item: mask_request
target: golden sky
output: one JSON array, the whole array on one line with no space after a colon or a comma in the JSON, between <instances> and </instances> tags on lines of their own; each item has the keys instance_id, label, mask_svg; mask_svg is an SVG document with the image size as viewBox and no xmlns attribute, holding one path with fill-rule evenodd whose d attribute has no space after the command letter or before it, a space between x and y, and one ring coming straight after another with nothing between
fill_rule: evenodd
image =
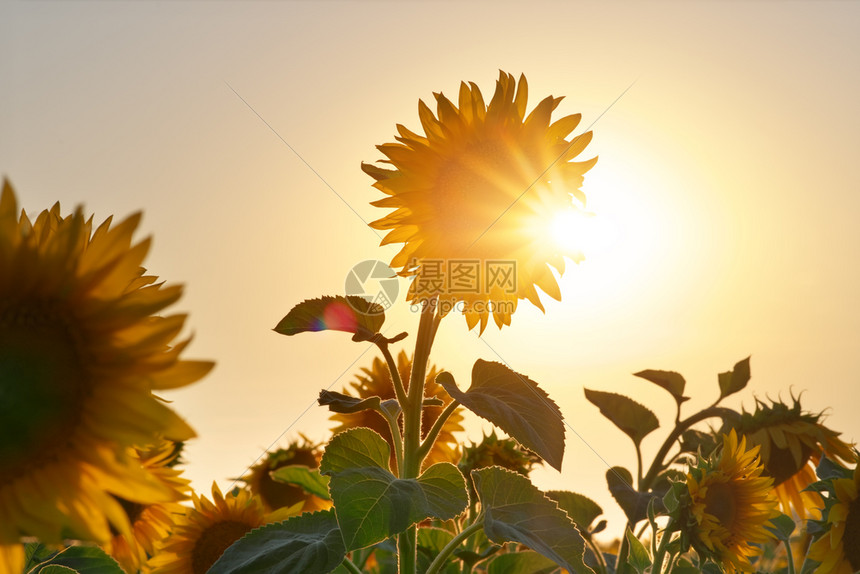
<instances>
[{"instance_id":1,"label":"golden sky","mask_svg":"<svg viewBox=\"0 0 860 574\"><path fill-rule=\"evenodd\" d=\"M341 293L348 270L362 260L392 257L365 223L385 213L368 203L380 197L358 165L382 157L373 146L392 140L397 122L418 131L417 101L439 90L453 97L461 80L473 81L490 94L499 69L528 76L532 105L547 94L566 96L554 117L580 112L595 136L584 157L600 156L582 186L592 210L615 230L613 243L563 275L561 304L547 298L546 315L524 303L503 332L490 325L481 339L456 315L444 320L432 361L453 373L463 388L475 359L501 360L535 380L557 401L570 426L563 472L539 471L533 479L542 488L564 488L589 494L617 518L603 480L607 464L635 467L630 443L583 398L583 386L628 394L657 411L664 425L643 444L652 455L670 426L672 398L630 374L648 368L680 371L688 380L688 413L711 403L717 394L716 375L751 354L753 381L730 405L753 407L753 397L801 395L806 409L828 412L828 423L850 441L860 438L858 375L860 368L860 172L857 168L860 126L860 4L849 2L570 2L345 2L140 2L6 2L0 6L0 171L12 181L25 208L34 213L60 200L68 211L81 202L97 219L144 210L143 234L155 236L147 268L169 282L187 284L177 310L190 312L189 330L196 337L186 356L218 360L214 373L193 387L167 396L201 435L187 450L188 474L204 492L213 479L227 486L271 444L305 434L318 441L327 439L326 412L313 404L320 388L340 389L376 352L338 332L285 338L270 330L289 309L304 298ZM402 300L388 315L391 333L416 330L417 317ZM480 438L480 424L473 423L470 438Z\"/></svg>"}]
</instances>

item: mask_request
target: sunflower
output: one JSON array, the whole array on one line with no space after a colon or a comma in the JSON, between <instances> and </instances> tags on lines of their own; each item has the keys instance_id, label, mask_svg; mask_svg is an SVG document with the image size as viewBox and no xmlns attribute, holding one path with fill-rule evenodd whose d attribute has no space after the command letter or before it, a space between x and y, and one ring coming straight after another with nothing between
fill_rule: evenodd
<instances>
[{"instance_id":1,"label":"sunflower","mask_svg":"<svg viewBox=\"0 0 860 574\"><path fill-rule=\"evenodd\" d=\"M801 520L816 514L823 505L823 500L816 492L804 490L817 479L814 470L824 453L832 459L845 462L853 458L851 447L840 439L838 433L829 429L822 424L822 415L802 411L799 400L794 398L792 406L779 402L765 403L757 400L755 413L744 412L735 428L747 438L750 446L759 446L765 474L773 477L775 489L782 511L791 516L793 510Z\"/></svg>"},{"instance_id":2,"label":"sunflower","mask_svg":"<svg viewBox=\"0 0 860 574\"><path fill-rule=\"evenodd\" d=\"M749 559L759 551L753 546L767 541L773 537L765 527L771 519L778 515L776 498L772 491L772 478L763 475L763 467L758 457L759 447L746 448L746 439L742 436L739 441L734 429L727 435L723 435L722 452L708 460L700 460L698 465L687 474L686 483L688 492L686 532L694 547L701 555L721 563L728 573L755 571Z\"/></svg>"},{"instance_id":3,"label":"sunflower","mask_svg":"<svg viewBox=\"0 0 860 574\"><path fill-rule=\"evenodd\" d=\"M283 508L290 508L301 502L300 512L309 512L330 508L330 503L318 497L305 492L301 487L276 481L270 476L271 472L286 466L301 465L311 469L318 469L322 454L319 445L312 444L306 437L302 437L302 442L296 441L291 442L287 448L267 453L265 458L251 468L247 479L243 479L247 484L252 494L259 496L266 512L270 512Z\"/></svg>"},{"instance_id":4,"label":"sunflower","mask_svg":"<svg viewBox=\"0 0 860 574\"><path fill-rule=\"evenodd\" d=\"M820 574L852 574L860 570L860 465L858 465L850 478L838 478L833 481L833 495L829 498L825 512L825 525L830 529L812 544L808 557L821 563L815 573Z\"/></svg>"},{"instance_id":5,"label":"sunflower","mask_svg":"<svg viewBox=\"0 0 860 574\"><path fill-rule=\"evenodd\" d=\"M173 533L168 537L159 553L148 562L154 574L205 574L229 546L253 529L266 524L267 518L260 499L244 489L235 489L224 496L213 481L211 501L204 497L192 496L194 507L185 509L185 513L177 518Z\"/></svg>"},{"instance_id":6,"label":"sunflower","mask_svg":"<svg viewBox=\"0 0 860 574\"><path fill-rule=\"evenodd\" d=\"M36 537L49 544L69 537L107 543L111 538L111 526L124 535L131 536L130 522L116 497L142 504L174 501L182 497L143 466L128 447L149 444L161 438L184 440L195 435L192 429L152 392L186 385L206 375L213 363L178 360L188 341L170 344L183 327L185 315L162 317L153 315L180 298L181 286L165 287L140 266L149 247L149 239L132 245L131 237L140 219L139 213L113 226L110 218L93 231L92 218L86 220L80 208L73 215L61 216L59 204L40 213L33 222L22 212L19 219L16 197L8 182L4 182L0 205L0 397L0 544L18 543L20 536Z\"/></svg>"},{"instance_id":7,"label":"sunflower","mask_svg":"<svg viewBox=\"0 0 860 574\"><path fill-rule=\"evenodd\" d=\"M558 301L561 293L549 265L564 273L564 255L579 263L583 254L553 240L549 232L559 215L584 208L586 198L580 190L585 172L593 166L597 158L582 162L571 162L591 141L591 131L565 140L580 121L581 114L569 115L550 124L551 114L563 98L546 97L526 116L528 89L524 75L518 81L502 71L489 105L485 105L480 89L473 83L460 85L458 107L440 93L436 94L437 114L419 100L419 116L425 135L419 135L398 124L397 142L377 146L394 170L363 163L362 169L376 180L374 186L388 196L371 204L396 210L369 225L375 229L390 230L381 244L404 243L403 248L390 262L402 275L415 277L408 294L409 301L437 298L443 314L461 301L469 329L480 323L483 332L491 310L497 326L508 325L519 300L525 298L543 310L535 285Z\"/></svg>"},{"instance_id":8,"label":"sunflower","mask_svg":"<svg viewBox=\"0 0 860 574\"><path fill-rule=\"evenodd\" d=\"M542 463L542 459L532 452L526 449L514 440L509 438L498 438L494 430L489 435L485 435L480 443L475 443L463 449L462 455L457 465L461 472L468 482L470 493L470 500L475 501L477 499L471 477L471 471L492 466L499 466L527 477L535 466Z\"/></svg>"},{"instance_id":9,"label":"sunflower","mask_svg":"<svg viewBox=\"0 0 860 574\"><path fill-rule=\"evenodd\" d=\"M377 396L384 400L396 398L387 364L379 358L375 358L370 369L362 367L363 375L358 375L356 381L350 383L351 389L344 389L345 394L362 398ZM458 409L448 418L441 430L433 447L424 462L425 466L440 462L456 462L459 457L457 451L457 441L453 433L463 431L462 422L463 418ZM333 414L330 419L341 423L332 430L335 434L351 428L367 427L382 435L392 448L391 460L393 469L395 457L390 429L387 422L379 412L372 410L366 410L352 414ZM425 385L425 397L434 397L443 401L443 406L425 406L423 410L422 432L425 436L444 409L453 400L435 380L439 371L432 364L428 369ZM404 385L408 388L412 362L405 352L401 351L397 357L397 368Z\"/></svg>"},{"instance_id":10,"label":"sunflower","mask_svg":"<svg viewBox=\"0 0 860 574\"><path fill-rule=\"evenodd\" d=\"M170 533L174 525L173 517L183 512L183 507L177 503L161 503L144 505L121 499L119 501L125 511L132 526L132 536L128 537L117 533L105 548L128 574L136 574L139 570L148 571L146 564L148 558L154 555L159 545ZM171 441L164 441L148 449L136 449L136 454L142 465L168 487L174 490L179 498L188 499L191 491L188 481L180 476L181 472L171 466L178 456L175 443Z\"/></svg>"},{"instance_id":11,"label":"sunflower","mask_svg":"<svg viewBox=\"0 0 860 574\"><path fill-rule=\"evenodd\" d=\"M19 544L12 544L8 545L0 545L0 574L21 574L25 564L25 555L23 545Z\"/></svg>"}]
</instances>

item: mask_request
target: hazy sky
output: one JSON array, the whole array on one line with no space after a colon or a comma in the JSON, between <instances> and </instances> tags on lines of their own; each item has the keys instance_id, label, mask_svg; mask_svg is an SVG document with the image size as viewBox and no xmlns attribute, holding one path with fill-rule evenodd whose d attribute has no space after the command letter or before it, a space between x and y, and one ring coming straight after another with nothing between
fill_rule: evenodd
<instances>
[{"instance_id":1,"label":"hazy sky","mask_svg":"<svg viewBox=\"0 0 860 574\"><path fill-rule=\"evenodd\" d=\"M167 396L201 435L187 450L188 474L202 491L216 478L225 487L286 431L279 445L303 432L316 441L327 439L327 412L312 406L320 388L341 389L376 353L339 332L282 337L270 330L291 307L305 298L341 293L348 270L363 259L389 259L395 250L378 246L379 237L363 223L386 213L368 204L381 196L358 166L381 157L373 146L392 140L397 122L418 131L417 102L440 90L453 97L461 80L473 81L490 94L499 69L528 76L532 106L547 94L566 96L554 117L579 112L595 133L586 153L600 158L582 186L594 211L615 230L614 241L563 275L561 304L547 298L546 315L524 302L503 332L490 325L481 340L458 315L445 319L432 360L466 386L475 359L501 360L535 380L558 402L570 426L563 473L549 469L535 474L538 487L576 490L594 497L614 517L613 534L622 528L603 479L607 464L636 468L632 446L583 396L583 386L630 394L657 411L664 423L643 445L652 455L671 426L672 398L630 374L648 368L680 371L688 380L687 414L716 398L716 374L752 354L751 387L728 404L753 406L753 397L802 395L805 408L828 411L828 423L852 441L860 438L858 375L860 371L860 171L857 166L860 149L860 4L852 2L611 3L179 2L36 2L0 2L0 171L12 181L25 208L33 213L61 200L66 212L82 202L97 219L145 211L139 237L155 236L147 268L169 282L187 284L176 311L189 311L188 331L196 337L186 356L216 359L218 367L205 381ZM417 318L402 301L387 315L391 333L416 330ZM474 422L468 438L480 438L480 424Z\"/></svg>"}]
</instances>

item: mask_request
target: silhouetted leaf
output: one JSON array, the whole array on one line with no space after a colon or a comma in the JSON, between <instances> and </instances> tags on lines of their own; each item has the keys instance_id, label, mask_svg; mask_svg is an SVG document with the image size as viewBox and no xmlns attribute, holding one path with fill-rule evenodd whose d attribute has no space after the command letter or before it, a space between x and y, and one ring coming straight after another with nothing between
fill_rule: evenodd
<instances>
[{"instance_id":1,"label":"silhouetted leaf","mask_svg":"<svg viewBox=\"0 0 860 574\"><path fill-rule=\"evenodd\" d=\"M736 363L732 371L721 373L718 375L718 379L720 390L720 399L724 398L743 389L747 384L750 379L750 357L748 357Z\"/></svg>"},{"instance_id":2,"label":"silhouetted leaf","mask_svg":"<svg viewBox=\"0 0 860 574\"><path fill-rule=\"evenodd\" d=\"M593 521L604 512L596 502L585 496L574 492L554 490L546 493L547 497L557 502L558 507L565 511L577 527L582 532L588 532Z\"/></svg>"},{"instance_id":3,"label":"silhouetted leaf","mask_svg":"<svg viewBox=\"0 0 860 574\"><path fill-rule=\"evenodd\" d=\"M631 523L635 523L646 518L647 514L647 508L652 495L638 492L632 485L633 481L632 476L628 470L619 466L610 468L606 473L606 479L610 493L625 513Z\"/></svg>"},{"instance_id":4,"label":"silhouetted leaf","mask_svg":"<svg viewBox=\"0 0 860 574\"><path fill-rule=\"evenodd\" d=\"M303 514L279 523L269 524L252 531L229 547L206 574L258 574L262 572L269 574L305 574L309 572L325 574L334 570L341 564L346 553L334 511L329 510Z\"/></svg>"},{"instance_id":5,"label":"silhouetted leaf","mask_svg":"<svg viewBox=\"0 0 860 574\"><path fill-rule=\"evenodd\" d=\"M329 477L321 475L318 469L312 469L303 465L289 465L274 470L270 474L275 481L299 486L307 492L325 500L330 500L328 489Z\"/></svg>"},{"instance_id":6,"label":"silhouetted leaf","mask_svg":"<svg viewBox=\"0 0 860 574\"><path fill-rule=\"evenodd\" d=\"M473 412L495 424L523 446L531 450L560 472L563 458L565 436L563 420L560 409L535 382L499 363L479 360L473 366L471 387L465 392L460 391L450 373L441 372L435 380L456 400Z\"/></svg>"},{"instance_id":7,"label":"silhouetted leaf","mask_svg":"<svg viewBox=\"0 0 860 574\"><path fill-rule=\"evenodd\" d=\"M304 332L312 331L335 330L353 333L353 341L368 340L379 331L384 321L384 312L381 306L356 296L325 296L320 298L307 300L295 306L278 324L274 329L278 333L290 336Z\"/></svg>"},{"instance_id":8,"label":"silhouetted leaf","mask_svg":"<svg viewBox=\"0 0 860 574\"><path fill-rule=\"evenodd\" d=\"M599 408L601 413L632 439L634 443L638 446L646 435L659 427L659 421L652 411L628 397L619 394L588 389L584 391L587 399Z\"/></svg>"},{"instance_id":9,"label":"silhouetted leaf","mask_svg":"<svg viewBox=\"0 0 860 574\"><path fill-rule=\"evenodd\" d=\"M681 374L672 371L652 370L643 370L633 375L647 380L667 390L675 399L679 405L690 398L683 395L686 381Z\"/></svg>"},{"instance_id":10,"label":"silhouetted leaf","mask_svg":"<svg viewBox=\"0 0 860 574\"><path fill-rule=\"evenodd\" d=\"M583 562L584 542L580 533L566 513L561 510L525 477L497 466L472 471L471 476L480 499L484 515L484 533L493 543L518 542L550 559L570 572L578 574L593 573Z\"/></svg>"},{"instance_id":11,"label":"silhouetted leaf","mask_svg":"<svg viewBox=\"0 0 860 574\"><path fill-rule=\"evenodd\" d=\"M327 406L331 412L345 414L350 414L371 409L378 410L380 407L380 397L374 396L362 399L350 396L339 392L329 391L324 389L319 392L318 404L322 406Z\"/></svg>"}]
</instances>

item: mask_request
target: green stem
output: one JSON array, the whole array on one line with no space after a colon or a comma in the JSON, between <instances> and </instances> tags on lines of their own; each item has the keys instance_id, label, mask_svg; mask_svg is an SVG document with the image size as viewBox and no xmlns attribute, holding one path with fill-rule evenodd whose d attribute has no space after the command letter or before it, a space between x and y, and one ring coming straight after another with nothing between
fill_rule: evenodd
<instances>
[{"instance_id":1,"label":"green stem","mask_svg":"<svg viewBox=\"0 0 860 574\"><path fill-rule=\"evenodd\" d=\"M639 492L646 492L653 486L653 482L656 478L660 471L664 470L664 461L666 456L671 448L682 433L695 424L709 418L718 417L726 417L735 418L738 414L730 409L720 407L709 407L695 414L680 422L667 437L654 459L652 464L645 476L639 484Z\"/></svg>"},{"instance_id":2,"label":"green stem","mask_svg":"<svg viewBox=\"0 0 860 574\"><path fill-rule=\"evenodd\" d=\"M583 539L590 548L594 554L597 561L597 565L599 569L599 574L607 574L607 568L606 563L601 551L597 545L590 536L582 536Z\"/></svg>"},{"instance_id":3,"label":"green stem","mask_svg":"<svg viewBox=\"0 0 860 574\"><path fill-rule=\"evenodd\" d=\"M483 523L482 516L479 515L478 519L472 524L465 528L450 541L439 553L431 563L425 574L436 574L442 567L447 559L460 544L468 538L483 528Z\"/></svg>"},{"instance_id":4,"label":"green stem","mask_svg":"<svg viewBox=\"0 0 860 574\"><path fill-rule=\"evenodd\" d=\"M629 545L626 534L627 530L632 530L633 525L628 521L627 525L624 530L625 534L621 538L621 545L619 549L618 557L616 563L616 574L626 574L628 568L627 559L629 551Z\"/></svg>"},{"instance_id":5,"label":"green stem","mask_svg":"<svg viewBox=\"0 0 860 574\"><path fill-rule=\"evenodd\" d=\"M422 308L408 389L406 393L405 401L402 405L403 417L403 463L399 470L400 478L418 478L422 460L419 456L421 433L422 412L426 369L436 330L439 322L435 315L436 307L435 300L424 301ZM399 574L415 574L417 563L417 526L412 526L398 536Z\"/></svg>"},{"instance_id":6,"label":"green stem","mask_svg":"<svg viewBox=\"0 0 860 574\"><path fill-rule=\"evenodd\" d=\"M793 557L792 550L789 539L787 538L782 540L786 550L787 558L787 574L796 574L796 571Z\"/></svg>"},{"instance_id":7,"label":"green stem","mask_svg":"<svg viewBox=\"0 0 860 574\"><path fill-rule=\"evenodd\" d=\"M406 393L396 363L393 358L388 347L388 341L386 340L377 339L375 342L385 358L392 381L396 397L402 408L405 408L406 400Z\"/></svg>"},{"instance_id":8,"label":"green stem","mask_svg":"<svg viewBox=\"0 0 860 574\"><path fill-rule=\"evenodd\" d=\"M667 546L672 536L668 529L671 524L665 529L658 548L654 556L652 571L653 574L658 574L662 572L662 565ZM653 535L656 536L658 532L654 531Z\"/></svg>"},{"instance_id":9,"label":"green stem","mask_svg":"<svg viewBox=\"0 0 860 574\"><path fill-rule=\"evenodd\" d=\"M362 574L360 569L348 558L345 557L342 562L342 564L347 570L353 574Z\"/></svg>"},{"instance_id":10,"label":"green stem","mask_svg":"<svg viewBox=\"0 0 860 574\"><path fill-rule=\"evenodd\" d=\"M447 420L460 404L456 400L452 400L440 414L427 434L419 448L418 457L422 462L432 448L435 442L437 437Z\"/></svg>"},{"instance_id":11,"label":"green stem","mask_svg":"<svg viewBox=\"0 0 860 574\"><path fill-rule=\"evenodd\" d=\"M394 445L395 455L397 466L397 470L398 476L403 466L403 445L400 426L399 426L396 417L392 417L389 413L382 409L378 411L387 421Z\"/></svg>"}]
</instances>

